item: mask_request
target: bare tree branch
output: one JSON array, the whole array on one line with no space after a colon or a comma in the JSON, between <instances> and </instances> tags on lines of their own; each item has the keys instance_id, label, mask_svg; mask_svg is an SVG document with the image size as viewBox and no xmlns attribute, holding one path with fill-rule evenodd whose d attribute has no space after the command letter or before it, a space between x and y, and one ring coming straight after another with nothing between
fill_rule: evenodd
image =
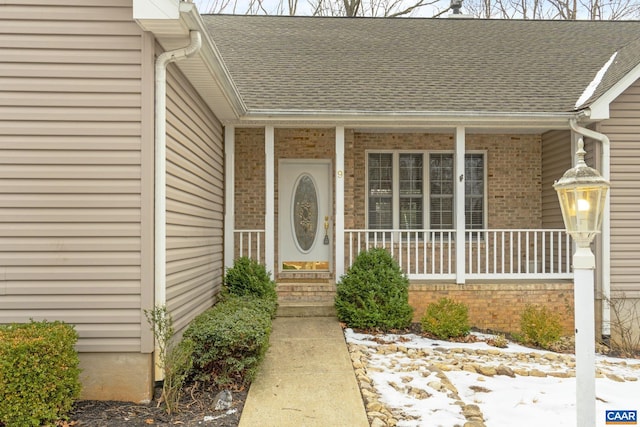
<instances>
[{"instance_id":1,"label":"bare tree branch","mask_svg":"<svg viewBox=\"0 0 640 427\"><path fill-rule=\"evenodd\" d=\"M199 9L205 13L261 14L328 16L340 16L399 17L420 15L437 18L450 11L450 0L308 0L304 3L300 3L301 0L195 0L198 4ZM602 20L640 19L640 0L464 0L463 10L470 15L481 18L522 19L553 19L574 20L579 19Z\"/></svg>"},{"instance_id":2,"label":"bare tree branch","mask_svg":"<svg viewBox=\"0 0 640 427\"><path fill-rule=\"evenodd\" d=\"M421 0L416 3L405 8L405 9L387 15L385 16L392 17L397 17L407 15L411 13L415 10L422 7L435 4L439 2L440 0L425 1ZM451 8L447 8L448 11Z\"/></svg>"}]
</instances>

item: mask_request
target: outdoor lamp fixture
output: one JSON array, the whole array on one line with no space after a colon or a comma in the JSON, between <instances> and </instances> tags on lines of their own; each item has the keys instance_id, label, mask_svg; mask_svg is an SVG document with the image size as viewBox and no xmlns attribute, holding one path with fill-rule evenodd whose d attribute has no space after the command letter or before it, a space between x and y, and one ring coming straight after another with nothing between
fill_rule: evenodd
<instances>
[{"instance_id":1,"label":"outdoor lamp fixture","mask_svg":"<svg viewBox=\"0 0 640 427\"><path fill-rule=\"evenodd\" d=\"M576 156L576 166L565 172L561 179L555 182L553 186L557 192L567 233L573 237L577 247L573 257L574 287L575 339L576 365L576 392L577 426L582 427L595 426L595 378L594 281L595 258L589 245L600 231L607 192L610 185L596 170L587 166L584 160L585 152L583 138L579 138Z\"/></svg>"}]
</instances>

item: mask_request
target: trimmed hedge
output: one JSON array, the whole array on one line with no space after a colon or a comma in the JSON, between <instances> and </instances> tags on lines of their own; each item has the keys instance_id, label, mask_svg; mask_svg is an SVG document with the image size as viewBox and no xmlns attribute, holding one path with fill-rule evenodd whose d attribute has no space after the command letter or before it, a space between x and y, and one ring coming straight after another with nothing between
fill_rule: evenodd
<instances>
[{"instance_id":1,"label":"trimmed hedge","mask_svg":"<svg viewBox=\"0 0 640 427\"><path fill-rule=\"evenodd\" d=\"M33 322L25 324L0 325L0 422L12 427L37 426L63 418L71 409L80 392L79 370L79 359L74 347L79 337L72 326L59 322Z\"/></svg>"},{"instance_id":2,"label":"trimmed hedge","mask_svg":"<svg viewBox=\"0 0 640 427\"><path fill-rule=\"evenodd\" d=\"M273 316L275 312L276 303L270 300L253 296L240 296L230 295L227 298L195 318L184 333L184 338L193 340L193 368L195 377L205 381L209 380L220 386L226 387L231 385L245 386L251 383L268 348Z\"/></svg>"},{"instance_id":3,"label":"trimmed hedge","mask_svg":"<svg viewBox=\"0 0 640 427\"><path fill-rule=\"evenodd\" d=\"M395 261L385 249L375 248L359 254L350 268L337 285L335 304L338 318L350 327L363 329L370 328L377 328L385 330L406 328L411 324L413 309L408 302L408 292L409 282Z\"/></svg>"}]
</instances>

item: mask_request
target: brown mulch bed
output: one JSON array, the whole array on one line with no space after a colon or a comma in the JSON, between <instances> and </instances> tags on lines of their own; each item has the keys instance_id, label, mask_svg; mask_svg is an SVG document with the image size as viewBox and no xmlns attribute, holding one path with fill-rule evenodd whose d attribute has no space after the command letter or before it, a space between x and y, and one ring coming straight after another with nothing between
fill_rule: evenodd
<instances>
[{"instance_id":1,"label":"brown mulch bed","mask_svg":"<svg viewBox=\"0 0 640 427\"><path fill-rule=\"evenodd\" d=\"M247 390L232 391L232 403L230 408L226 410L215 410L216 398L219 391L198 383L187 387L181 399L178 412L168 415L163 405L158 406L157 399L148 404L136 404L129 402L107 401L78 401L69 415L68 421L58 423L58 427L84 426L91 427L124 426L128 427L149 426L186 426L237 427L247 395ZM156 388L156 396L159 395L160 390Z\"/></svg>"}]
</instances>

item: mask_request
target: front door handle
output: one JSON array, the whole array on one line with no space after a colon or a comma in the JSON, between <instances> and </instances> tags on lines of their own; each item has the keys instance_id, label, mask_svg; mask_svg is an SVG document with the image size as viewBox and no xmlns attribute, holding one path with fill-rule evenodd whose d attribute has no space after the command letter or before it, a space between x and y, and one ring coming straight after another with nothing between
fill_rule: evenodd
<instances>
[{"instance_id":1,"label":"front door handle","mask_svg":"<svg viewBox=\"0 0 640 427\"><path fill-rule=\"evenodd\" d=\"M324 245L328 245L329 243L328 231L329 227L329 217L325 215L324 224L325 235L324 240Z\"/></svg>"}]
</instances>

